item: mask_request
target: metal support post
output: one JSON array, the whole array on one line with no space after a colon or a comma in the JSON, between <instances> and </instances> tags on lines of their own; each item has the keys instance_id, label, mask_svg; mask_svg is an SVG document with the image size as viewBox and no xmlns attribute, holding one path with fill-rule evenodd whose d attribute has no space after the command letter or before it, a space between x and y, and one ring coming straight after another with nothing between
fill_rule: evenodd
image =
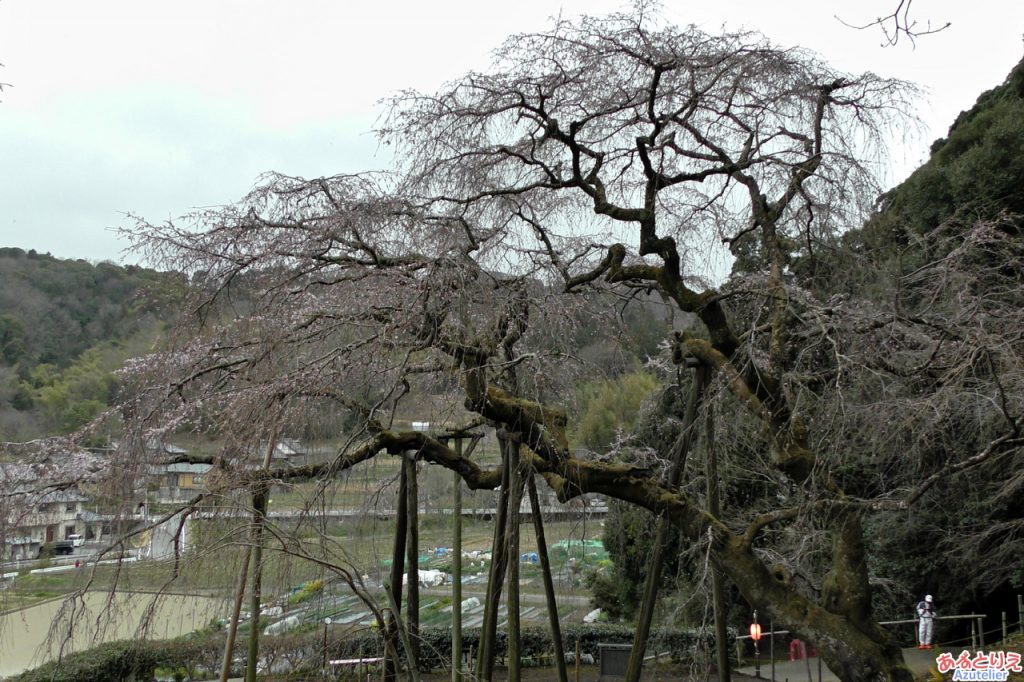
<instances>
[{"instance_id":1,"label":"metal support post","mask_svg":"<svg viewBox=\"0 0 1024 682\"><path fill-rule=\"evenodd\" d=\"M331 617L326 617L323 621L324 626L323 635L323 644L322 648L323 652L323 669L326 673L328 665L327 636L328 627L332 621Z\"/></svg>"}]
</instances>

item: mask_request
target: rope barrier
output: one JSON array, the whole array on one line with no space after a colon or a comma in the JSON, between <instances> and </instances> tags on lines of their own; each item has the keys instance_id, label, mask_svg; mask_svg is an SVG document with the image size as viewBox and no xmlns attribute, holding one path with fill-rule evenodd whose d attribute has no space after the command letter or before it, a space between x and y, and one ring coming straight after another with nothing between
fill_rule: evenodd
<instances>
[{"instance_id":1,"label":"rope barrier","mask_svg":"<svg viewBox=\"0 0 1024 682\"><path fill-rule=\"evenodd\" d=\"M997 633L1002 637L1002 627L1001 625L991 630L984 631L983 634L986 635L990 634ZM1007 623L1007 634L1010 635L1009 630L1014 627L1019 625L1019 623L1013 624Z\"/></svg>"},{"instance_id":2,"label":"rope barrier","mask_svg":"<svg viewBox=\"0 0 1024 682\"><path fill-rule=\"evenodd\" d=\"M965 646L970 642L972 638L968 636L968 637L952 640L948 640L944 642L936 642L936 646L947 647L960 645Z\"/></svg>"}]
</instances>

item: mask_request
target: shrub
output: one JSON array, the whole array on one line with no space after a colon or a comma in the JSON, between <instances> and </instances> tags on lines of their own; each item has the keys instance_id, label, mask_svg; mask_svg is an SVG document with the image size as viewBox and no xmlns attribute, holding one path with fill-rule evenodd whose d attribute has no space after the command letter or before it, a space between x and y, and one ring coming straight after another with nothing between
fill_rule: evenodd
<instances>
[{"instance_id":1,"label":"shrub","mask_svg":"<svg viewBox=\"0 0 1024 682\"><path fill-rule=\"evenodd\" d=\"M214 633L159 641L136 640L111 642L64 657L10 678L9 682L77 682L150 680L158 667L167 670L183 670L194 680L201 671L212 675L218 667L224 644L224 634ZM322 630L313 630L261 637L261 657L269 662L284 662L293 672L318 670L324 657ZM563 647L566 652L574 652L578 641L582 654L598 657L600 643L630 644L634 628L624 625L594 624L563 625ZM668 649L675 660L687 660L714 647L713 632L705 630L671 630L652 633L651 645L661 651ZM333 638L328 643L328 658L382 657L385 651L383 637L374 627ZM427 627L420 631L420 666L424 671L450 667L452 632L451 627ZM521 631L521 657L525 664L547 665L552 663L554 648L549 629L542 626L526 626ZM479 652L481 628L466 628L463 632L463 650ZM499 663L505 663L507 656L507 636L500 631L494 647ZM730 646L734 643L735 633L730 631ZM399 643L399 655L405 655Z\"/></svg>"},{"instance_id":2,"label":"shrub","mask_svg":"<svg viewBox=\"0 0 1024 682\"><path fill-rule=\"evenodd\" d=\"M199 666L211 671L216 666L223 648L224 637L211 636L203 638L181 638L159 641L137 640L126 640L105 643L81 652L71 654L10 678L11 682L93 682L99 680L114 682L152 679L155 668L184 669L192 678Z\"/></svg>"},{"instance_id":3,"label":"shrub","mask_svg":"<svg viewBox=\"0 0 1024 682\"><path fill-rule=\"evenodd\" d=\"M320 593L323 589L324 584L321 579L316 579L305 582L299 588L291 593L288 598L288 603L293 605L307 601Z\"/></svg>"}]
</instances>

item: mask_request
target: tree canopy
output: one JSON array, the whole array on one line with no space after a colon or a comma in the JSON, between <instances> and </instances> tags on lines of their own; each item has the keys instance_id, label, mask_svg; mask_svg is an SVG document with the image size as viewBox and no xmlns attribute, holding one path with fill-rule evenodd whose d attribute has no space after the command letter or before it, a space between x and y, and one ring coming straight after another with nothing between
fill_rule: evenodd
<instances>
[{"instance_id":1,"label":"tree canopy","mask_svg":"<svg viewBox=\"0 0 1024 682\"><path fill-rule=\"evenodd\" d=\"M226 490L284 476L329 478L378 454L414 452L417 459L454 470L472 489L509 486L500 469L486 469L448 446L445 438L490 423L563 501L596 492L666 517L685 542L702 550L753 607L818 646L830 667L846 680L909 680L898 646L875 618L865 520L885 510L907 513L948 477L983 466L1006 466L1020 455L1020 349L1019 291L1019 245L993 220L978 223L946 260L922 265L900 281L916 303L820 293L801 280L794 265L836 245L835 236L864 215L877 191L869 165L890 126L904 126L913 89L900 81L837 72L804 50L779 48L753 32L719 35L664 25L642 4L629 14L556 22L549 31L510 37L488 71L470 73L434 93L404 92L392 101L380 133L401 163L392 174L304 179L273 174L235 206L200 213L181 223L136 225L130 234L151 262L192 276L192 318L181 323L162 351L132 363L126 380L133 389L125 447L191 425L239 442L259 443L314 405L330 404L356 417L349 443L330 464L255 474L246 448L227 449L215 459L217 484ZM588 372L569 344L579 312L593 289L624 303L649 294L699 321L694 329L664 327L663 351L650 367L670 391L688 363L708 367L726 478L721 512L711 512L698 468L687 465L677 487L667 477L677 433L617 459L571 448L567 387ZM433 433L402 430L394 421L400 404L428 387L451 405L443 428ZM723 242L737 258L737 272L719 287L700 267L702 253ZM602 316L608 330L622 322L616 305ZM241 283L256 295L239 302L233 294Z\"/></svg>"}]
</instances>

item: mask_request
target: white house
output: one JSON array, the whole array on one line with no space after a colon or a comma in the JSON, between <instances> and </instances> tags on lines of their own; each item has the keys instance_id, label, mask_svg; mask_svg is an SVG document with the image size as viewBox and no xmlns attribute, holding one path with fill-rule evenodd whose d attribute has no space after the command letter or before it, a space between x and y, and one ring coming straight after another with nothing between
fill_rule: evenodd
<instances>
[{"instance_id":1,"label":"white house","mask_svg":"<svg viewBox=\"0 0 1024 682\"><path fill-rule=\"evenodd\" d=\"M75 489L38 491L32 487L23 484L1 494L0 511L0 544L3 550L0 554L6 560L37 558L44 544L67 539L72 535L79 535L88 540L97 540L111 533L108 519L85 508L90 499Z\"/></svg>"}]
</instances>

